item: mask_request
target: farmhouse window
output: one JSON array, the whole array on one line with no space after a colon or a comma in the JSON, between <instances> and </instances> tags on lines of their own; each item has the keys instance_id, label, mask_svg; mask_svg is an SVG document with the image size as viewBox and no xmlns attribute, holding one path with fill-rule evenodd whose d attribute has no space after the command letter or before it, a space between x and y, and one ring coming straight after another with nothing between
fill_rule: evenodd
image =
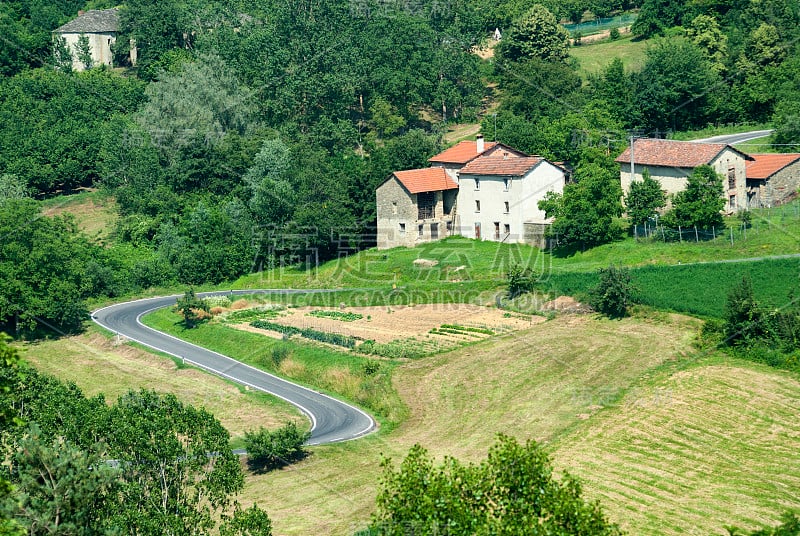
<instances>
[{"instance_id":1,"label":"farmhouse window","mask_svg":"<svg viewBox=\"0 0 800 536\"><path fill-rule=\"evenodd\" d=\"M499 240L500 236L500 223L498 222L494 222L494 236L495 240Z\"/></svg>"},{"instance_id":2,"label":"farmhouse window","mask_svg":"<svg viewBox=\"0 0 800 536\"><path fill-rule=\"evenodd\" d=\"M431 226L431 239L438 239L439 235L439 227L437 223L432 223Z\"/></svg>"},{"instance_id":3,"label":"farmhouse window","mask_svg":"<svg viewBox=\"0 0 800 536\"><path fill-rule=\"evenodd\" d=\"M729 168L728 173L728 189L736 189L736 179L735 168Z\"/></svg>"},{"instance_id":4,"label":"farmhouse window","mask_svg":"<svg viewBox=\"0 0 800 536\"><path fill-rule=\"evenodd\" d=\"M425 192L417 194L418 214L418 219L422 220L425 219L434 218L435 204L435 192Z\"/></svg>"},{"instance_id":5,"label":"farmhouse window","mask_svg":"<svg viewBox=\"0 0 800 536\"><path fill-rule=\"evenodd\" d=\"M418 225L418 235L419 237L423 237L424 235L424 226L425 225L422 224Z\"/></svg>"},{"instance_id":6,"label":"farmhouse window","mask_svg":"<svg viewBox=\"0 0 800 536\"><path fill-rule=\"evenodd\" d=\"M507 191L508 191L510 182L510 180L506 178L507 179L503 179L504 186L504 190Z\"/></svg>"},{"instance_id":7,"label":"farmhouse window","mask_svg":"<svg viewBox=\"0 0 800 536\"><path fill-rule=\"evenodd\" d=\"M505 235L509 235L510 233L510 224L504 224L503 226Z\"/></svg>"},{"instance_id":8,"label":"farmhouse window","mask_svg":"<svg viewBox=\"0 0 800 536\"><path fill-rule=\"evenodd\" d=\"M508 201L505 201L504 204L504 213L509 213L510 205Z\"/></svg>"},{"instance_id":9,"label":"farmhouse window","mask_svg":"<svg viewBox=\"0 0 800 536\"><path fill-rule=\"evenodd\" d=\"M474 179L475 185L475 190L480 190L480 180L477 178Z\"/></svg>"},{"instance_id":10,"label":"farmhouse window","mask_svg":"<svg viewBox=\"0 0 800 536\"><path fill-rule=\"evenodd\" d=\"M732 211L733 210L736 208L736 197L735 195L731 195L729 198L729 207Z\"/></svg>"},{"instance_id":11,"label":"farmhouse window","mask_svg":"<svg viewBox=\"0 0 800 536\"><path fill-rule=\"evenodd\" d=\"M476 212L480 212L481 209L480 200L477 200L475 201L476 205L475 210Z\"/></svg>"},{"instance_id":12,"label":"farmhouse window","mask_svg":"<svg viewBox=\"0 0 800 536\"><path fill-rule=\"evenodd\" d=\"M400 223L399 226L399 231L401 235L405 235L406 229L406 224L404 223Z\"/></svg>"}]
</instances>

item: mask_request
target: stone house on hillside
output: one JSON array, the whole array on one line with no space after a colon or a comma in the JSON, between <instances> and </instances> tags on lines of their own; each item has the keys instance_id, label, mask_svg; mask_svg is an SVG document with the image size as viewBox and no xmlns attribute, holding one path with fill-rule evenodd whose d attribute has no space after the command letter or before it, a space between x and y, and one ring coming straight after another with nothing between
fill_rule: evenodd
<instances>
[{"instance_id":1,"label":"stone house on hillside","mask_svg":"<svg viewBox=\"0 0 800 536\"><path fill-rule=\"evenodd\" d=\"M116 7L112 9L81 11L76 18L53 31L53 35L64 39L72 56L72 66L74 71L82 71L86 67L79 57L79 40L83 37L87 37L92 60L94 66L105 65L113 67L113 55L112 48L116 40L119 29L119 11ZM131 46L130 59L132 66L136 63L136 48Z\"/></svg>"},{"instance_id":2,"label":"stone house on hillside","mask_svg":"<svg viewBox=\"0 0 800 536\"><path fill-rule=\"evenodd\" d=\"M498 143L485 143L480 137L474 142L462 142L431 158L432 168L395 172L376 189L377 213L377 244L379 248L410 246L456 234L479 239L512 242L525 242L543 246L544 213L538 209L537 202L549 191L562 192L565 180L564 170L540 157L530 157L521 152Z\"/></svg>"},{"instance_id":3,"label":"stone house on hillside","mask_svg":"<svg viewBox=\"0 0 800 536\"><path fill-rule=\"evenodd\" d=\"M796 198L800 187L800 154L751 154L752 160L748 161L746 165L748 206L752 208L768 208L786 203Z\"/></svg>"},{"instance_id":4,"label":"stone house on hillside","mask_svg":"<svg viewBox=\"0 0 800 536\"><path fill-rule=\"evenodd\" d=\"M660 182L664 191L670 196L685 189L688 178L696 167L707 164L723 176L726 211L736 212L747 208L746 169L746 162L753 159L750 156L727 144L702 143L657 139L638 139L633 143L634 175L631 174L631 147L627 148L616 160L620 165L620 174L622 189L627 193L633 180L641 180L644 169L648 169L652 178Z\"/></svg>"},{"instance_id":5,"label":"stone house on hillside","mask_svg":"<svg viewBox=\"0 0 800 536\"><path fill-rule=\"evenodd\" d=\"M427 168L395 172L376 190L378 227L377 232L377 248L387 248L399 246L413 246L419 243L431 241L452 234L455 203L459 186L447 173L444 168Z\"/></svg>"}]
</instances>

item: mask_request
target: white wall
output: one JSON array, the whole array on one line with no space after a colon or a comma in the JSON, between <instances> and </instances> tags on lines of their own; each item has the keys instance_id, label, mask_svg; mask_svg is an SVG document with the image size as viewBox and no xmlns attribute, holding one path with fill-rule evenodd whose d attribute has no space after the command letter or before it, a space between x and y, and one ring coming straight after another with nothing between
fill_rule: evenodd
<instances>
[{"instance_id":1,"label":"white wall","mask_svg":"<svg viewBox=\"0 0 800 536\"><path fill-rule=\"evenodd\" d=\"M538 201L544 198L548 191L563 192L564 174L561 169L545 161L541 161L524 176L508 178L508 189L505 188L504 177L498 176L479 176L462 174L459 178L458 214L460 235L471 238L477 238L475 224L480 223L482 239L510 242L522 242L524 235L523 222L545 219L545 213L537 208ZM495 223L499 223L499 239L495 233ZM479 179L479 190L475 188L475 178ZM476 201L480 201L480 211L476 211ZM505 234L505 225L509 226L509 235ZM509 205L508 213L504 208L507 201Z\"/></svg>"},{"instance_id":2,"label":"white wall","mask_svg":"<svg viewBox=\"0 0 800 536\"><path fill-rule=\"evenodd\" d=\"M73 70L78 71L84 71L84 64L79 60L77 47L79 38L84 35L88 38L93 60L94 66L99 66L103 64L113 66L112 62L113 58L111 47L114 43L116 38L114 33L90 33L84 34L68 33L58 34L64 38L72 55L73 63Z\"/></svg>"}]
</instances>

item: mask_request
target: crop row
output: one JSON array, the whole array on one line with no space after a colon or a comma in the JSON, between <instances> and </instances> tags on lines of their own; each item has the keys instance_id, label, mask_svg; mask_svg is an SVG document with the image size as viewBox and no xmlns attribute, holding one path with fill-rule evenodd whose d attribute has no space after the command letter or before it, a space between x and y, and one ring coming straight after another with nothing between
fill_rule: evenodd
<instances>
[{"instance_id":1,"label":"crop row","mask_svg":"<svg viewBox=\"0 0 800 536\"><path fill-rule=\"evenodd\" d=\"M321 310L314 310L307 314L310 316L322 318L330 318L336 320L347 322L351 322L362 319L363 315L357 313L337 311Z\"/></svg>"},{"instance_id":2,"label":"crop row","mask_svg":"<svg viewBox=\"0 0 800 536\"><path fill-rule=\"evenodd\" d=\"M250 323L251 326L260 329L264 329L281 333L288 336L299 335L307 339L339 346L352 349L356 344L356 340L354 337L336 333L324 332L309 328L298 328L293 326L289 326L263 320L257 320Z\"/></svg>"}]
</instances>

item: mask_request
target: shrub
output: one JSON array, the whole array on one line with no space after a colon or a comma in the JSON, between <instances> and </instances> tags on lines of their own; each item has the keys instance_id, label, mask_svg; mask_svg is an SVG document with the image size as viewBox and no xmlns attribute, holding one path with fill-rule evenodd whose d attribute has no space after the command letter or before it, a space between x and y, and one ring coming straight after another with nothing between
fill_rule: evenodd
<instances>
[{"instance_id":1,"label":"shrub","mask_svg":"<svg viewBox=\"0 0 800 536\"><path fill-rule=\"evenodd\" d=\"M184 325L188 328L192 328L204 320L211 317L208 304L203 300L197 297L193 289L190 289L185 292L184 297L177 300L176 306L176 310L182 314L184 319Z\"/></svg>"},{"instance_id":2,"label":"shrub","mask_svg":"<svg viewBox=\"0 0 800 536\"><path fill-rule=\"evenodd\" d=\"M228 308L231 304L231 300L226 296L218 295L216 296L210 296L203 299L204 302L211 308L217 307L222 308Z\"/></svg>"},{"instance_id":3,"label":"shrub","mask_svg":"<svg viewBox=\"0 0 800 536\"><path fill-rule=\"evenodd\" d=\"M377 374L381 369L381 363L374 359L369 359L363 363L362 367L362 371L365 376L372 376Z\"/></svg>"},{"instance_id":4,"label":"shrub","mask_svg":"<svg viewBox=\"0 0 800 536\"><path fill-rule=\"evenodd\" d=\"M632 284L629 270L625 268L617 268L612 265L607 268L599 270L600 281L598 285L589 292L589 304L597 311L611 318L621 318L627 315L627 307L633 303L633 294L635 289Z\"/></svg>"},{"instance_id":5,"label":"shrub","mask_svg":"<svg viewBox=\"0 0 800 536\"><path fill-rule=\"evenodd\" d=\"M610 30L609 35L610 40L618 40L620 37L620 33L619 29L615 27Z\"/></svg>"},{"instance_id":6,"label":"shrub","mask_svg":"<svg viewBox=\"0 0 800 536\"><path fill-rule=\"evenodd\" d=\"M271 349L271 360L274 365L276 369L280 367L281 363L290 356L291 352L291 347L286 344L278 344Z\"/></svg>"},{"instance_id":7,"label":"shrub","mask_svg":"<svg viewBox=\"0 0 800 536\"><path fill-rule=\"evenodd\" d=\"M288 465L305 457L306 452L303 448L304 443L311 437L311 432L303 432L294 422L289 422L283 427L273 431L260 427L258 431L246 431L244 439L248 457L248 464L253 471L262 472Z\"/></svg>"},{"instance_id":8,"label":"shrub","mask_svg":"<svg viewBox=\"0 0 800 536\"><path fill-rule=\"evenodd\" d=\"M514 265L509 268L507 275L508 289L508 298L513 299L532 290L534 281L532 271L528 268L524 268L519 265Z\"/></svg>"}]
</instances>

